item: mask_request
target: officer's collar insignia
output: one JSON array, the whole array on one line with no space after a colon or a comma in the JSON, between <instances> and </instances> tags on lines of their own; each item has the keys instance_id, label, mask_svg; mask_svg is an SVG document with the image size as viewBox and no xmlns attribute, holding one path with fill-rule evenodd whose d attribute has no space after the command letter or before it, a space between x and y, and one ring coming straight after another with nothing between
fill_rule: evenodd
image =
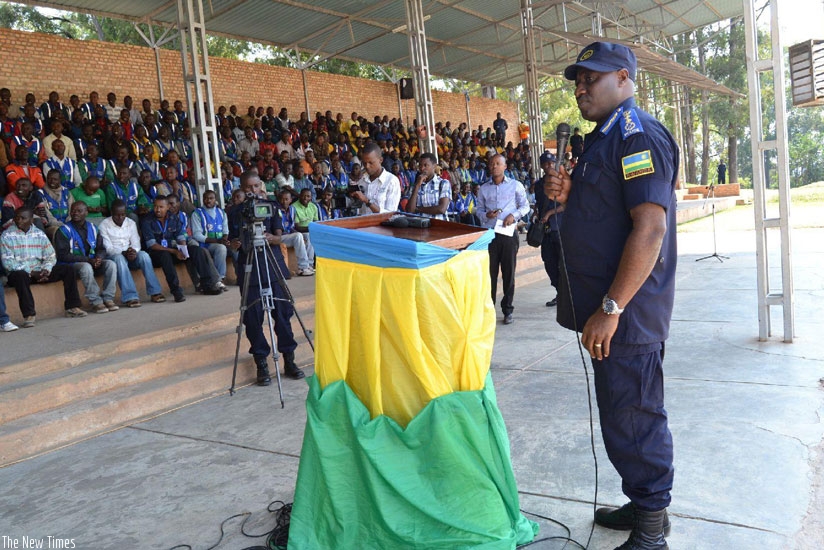
<instances>
[{"instance_id":1,"label":"officer's collar insignia","mask_svg":"<svg viewBox=\"0 0 824 550\"><path fill-rule=\"evenodd\" d=\"M578 61L584 61L588 59L594 54L594 50L590 49L591 50L587 50L581 54Z\"/></svg>"},{"instance_id":2,"label":"officer's collar insignia","mask_svg":"<svg viewBox=\"0 0 824 550\"><path fill-rule=\"evenodd\" d=\"M616 122L623 111L623 107L619 106L612 114L607 121L602 127L600 131L600 134L607 135Z\"/></svg>"},{"instance_id":3,"label":"officer's collar insignia","mask_svg":"<svg viewBox=\"0 0 824 550\"><path fill-rule=\"evenodd\" d=\"M622 137L625 140L632 135L639 133L643 133L644 130L637 113L634 108L630 108L630 109L623 111Z\"/></svg>"}]
</instances>

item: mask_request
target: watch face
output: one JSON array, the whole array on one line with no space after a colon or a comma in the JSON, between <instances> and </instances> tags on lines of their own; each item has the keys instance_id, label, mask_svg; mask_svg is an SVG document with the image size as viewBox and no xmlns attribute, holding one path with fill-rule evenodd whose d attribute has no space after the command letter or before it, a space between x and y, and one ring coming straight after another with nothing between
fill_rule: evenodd
<instances>
[{"instance_id":1,"label":"watch face","mask_svg":"<svg viewBox=\"0 0 824 550\"><path fill-rule=\"evenodd\" d=\"M604 297L602 304L603 311L607 314L616 314L620 312L620 310L616 302L610 298Z\"/></svg>"}]
</instances>

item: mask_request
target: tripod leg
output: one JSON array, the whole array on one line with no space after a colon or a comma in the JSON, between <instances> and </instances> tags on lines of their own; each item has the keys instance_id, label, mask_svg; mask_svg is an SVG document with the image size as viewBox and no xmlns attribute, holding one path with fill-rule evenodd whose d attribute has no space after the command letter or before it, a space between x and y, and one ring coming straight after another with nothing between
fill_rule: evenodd
<instances>
[{"instance_id":1,"label":"tripod leg","mask_svg":"<svg viewBox=\"0 0 824 550\"><path fill-rule=\"evenodd\" d=\"M267 317L270 340L272 351L274 367L277 383L281 408L285 408L280 371L278 359L279 354L276 348L277 342L274 333L274 326L271 309L267 309Z\"/></svg>"},{"instance_id":2,"label":"tripod leg","mask_svg":"<svg viewBox=\"0 0 824 550\"><path fill-rule=\"evenodd\" d=\"M306 327L296 308L294 306L295 302L292 294L286 283L285 277L276 258L275 259L274 253L268 243L266 243L266 250L267 260L274 266L275 272L277 275L277 283L283 291L287 298L287 300L292 306L294 314L298 321L306 340L313 352L315 350L312 338L310 336L310 332Z\"/></svg>"},{"instance_id":3,"label":"tripod leg","mask_svg":"<svg viewBox=\"0 0 824 550\"><path fill-rule=\"evenodd\" d=\"M230 389L230 395L234 395L236 384L236 380L239 357L239 352L244 324L244 316L248 306L247 302L251 271L252 267L250 263L252 253L248 253L244 265L244 269L243 282L241 288L241 292L242 296L240 308L240 317L238 325L236 329L237 337L232 378L232 383Z\"/></svg>"},{"instance_id":4,"label":"tripod leg","mask_svg":"<svg viewBox=\"0 0 824 550\"><path fill-rule=\"evenodd\" d=\"M262 306L266 313L267 322L269 331L270 345L272 350L273 360L281 406L281 409L285 407L283 396L281 379L279 365L278 361L277 342L274 332L274 322L272 316L272 311L274 304L271 282L271 272L268 258L264 249L263 258L263 264L262 269L258 262L256 265L257 273L260 284L260 293ZM264 279L266 284L264 285Z\"/></svg>"}]
</instances>

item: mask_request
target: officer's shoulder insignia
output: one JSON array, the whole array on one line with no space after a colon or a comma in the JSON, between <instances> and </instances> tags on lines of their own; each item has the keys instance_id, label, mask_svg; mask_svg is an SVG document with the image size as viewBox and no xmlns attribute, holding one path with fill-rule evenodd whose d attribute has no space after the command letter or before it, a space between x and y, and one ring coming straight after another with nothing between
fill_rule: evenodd
<instances>
[{"instance_id":1,"label":"officer's shoulder insignia","mask_svg":"<svg viewBox=\"0 0 824 550\"><path fill-rule=\"evenodd\" d=\"M623 111L623 108L619 106L612 114L609 118L606 123L603 124L600 131L603 135L607 135L611 129L615 126L616 121L618 121Z\"/></svg>"},{"instance_id":2,"label":"officer's shoulder insignia","mask_svg":"<svg viewBox=\"0 0 824 550\"><path fill-rule=\"evenodd\" d=\"M654 173L655 171L650 150L645 150L622 158L622 168L625 181L641 176Z\"/></svg>"},{"instance_id":3,"label":"officer's shoulder insignia","mask_svg":"<svg viewBox=\"0 0 824 550\"><path fill-rule=\"evenodd\" d=\"M622 116L623 117L622 124L622 135L624 140L625 140L632 135L645 132L644 130L639 117L634 107L623 111Z\"/></svg>"}]
</instances>

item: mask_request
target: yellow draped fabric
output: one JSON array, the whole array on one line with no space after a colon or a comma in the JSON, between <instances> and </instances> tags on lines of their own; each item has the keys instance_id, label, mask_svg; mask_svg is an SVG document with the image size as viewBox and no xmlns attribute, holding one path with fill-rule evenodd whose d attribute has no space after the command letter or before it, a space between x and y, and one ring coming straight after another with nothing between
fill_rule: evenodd
<instances>
[{"instance_id":1,"label":"yellow draped fabric","mask_svg":"<svg viewBox=\"0 0 824 550\"><path fill-rule=\"evenodd\" d=\"M483 389L491 358L495 326L494 306L489 299L488 252L467 250L446 261L423 269L385 268L318 257L316 281L316 374L322 388L343 378L373 416L386 415L405 427L431 399L456 391L471 391Z\"/></svg>"}]
</instances>

